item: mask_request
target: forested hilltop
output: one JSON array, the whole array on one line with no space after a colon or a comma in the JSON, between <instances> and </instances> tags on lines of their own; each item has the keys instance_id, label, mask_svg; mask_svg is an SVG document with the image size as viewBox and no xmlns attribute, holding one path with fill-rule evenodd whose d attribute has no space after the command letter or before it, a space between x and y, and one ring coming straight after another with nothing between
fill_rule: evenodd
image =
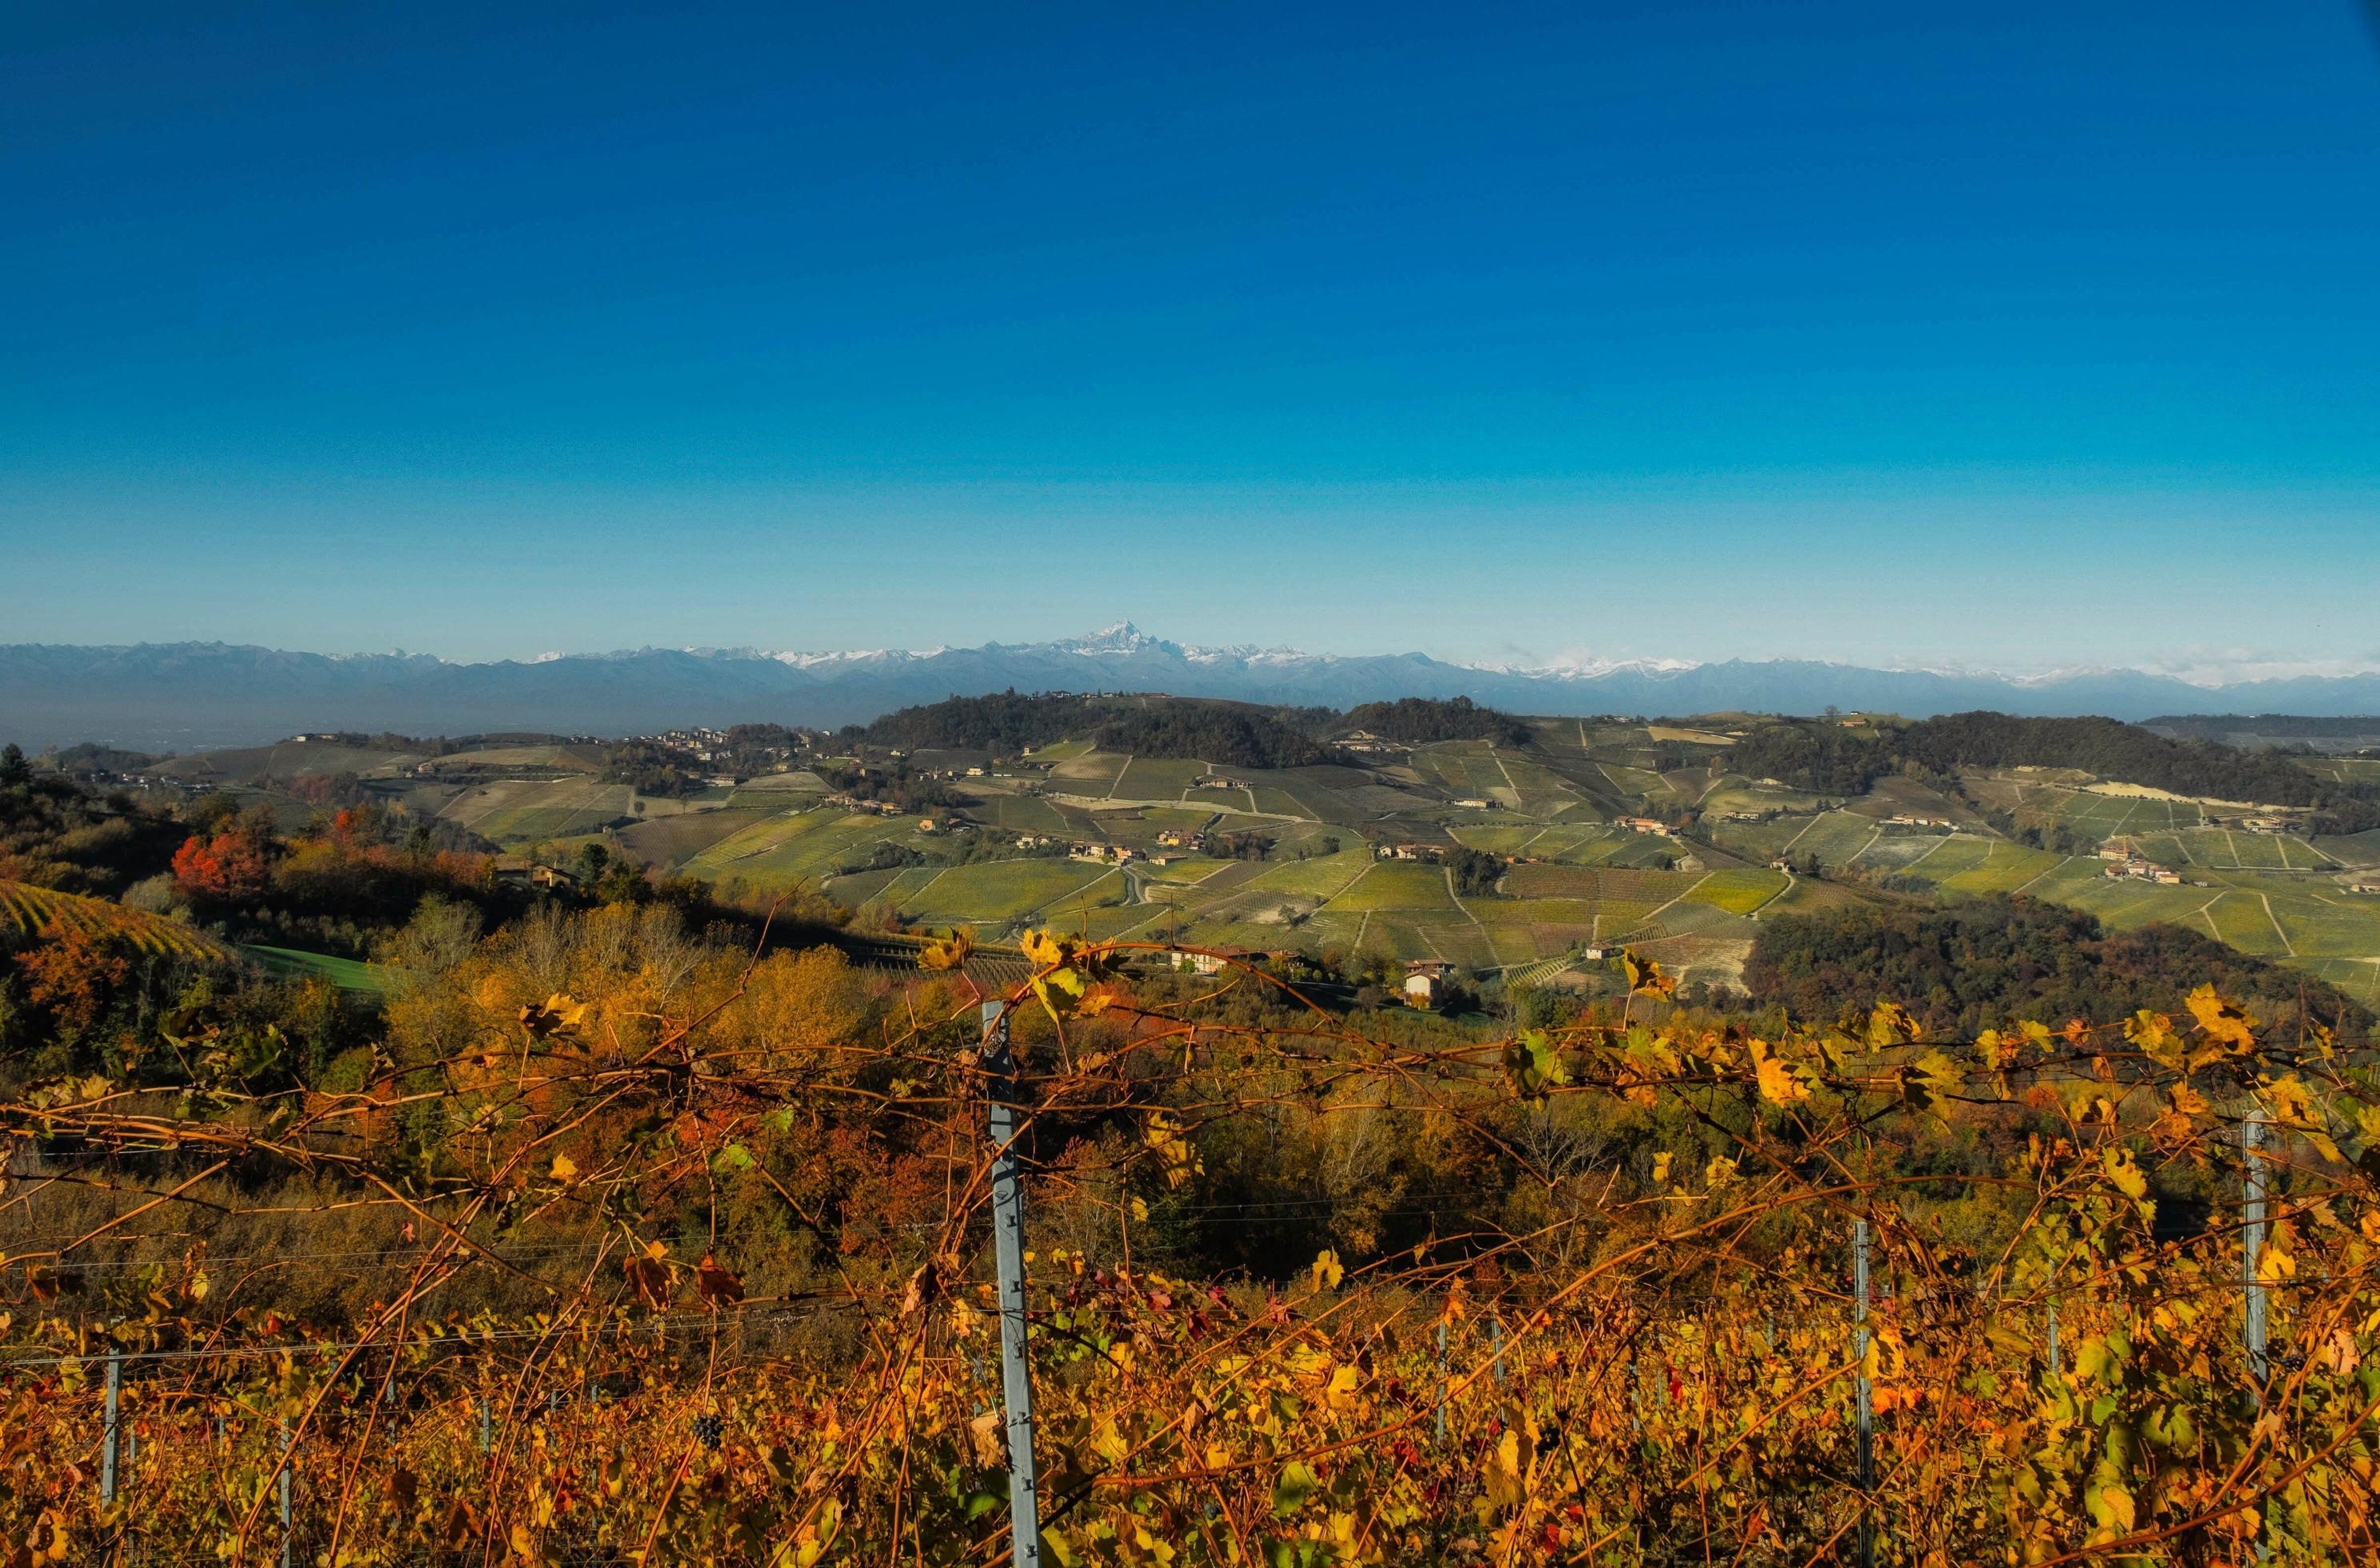
<instances>
[{"instance_id":1,"label":"forested hilltop","mask_svg":"<svg viewBox=\"0 0 2380 1568\"><path fill-rule=\"evenodd\" d=\"M2337 1030L2343 1041L2362 1043L2369 1037L2374 1015L2329 985L2236 951L2204 935L2166 924L2111 933L2089 912L2023 898L1992 895L1935 907L1906 904L1854 906L1764 922L1742 971L1749 1000L1811 1018L1864 1013L1884 1000L1906 1005L1931 1033L1972 1032L2014 1015L2116 1023L2204 981L2244 1000L2287 1033L2300 1021Z\"/></svg>"},{"instance_id":2,"label":"forested hilltop","mask_svg":"<svg viewBox=\"0 0 2380 1568\"><path fill-rule=\"evenodd\" d=\"M1520 746L1530 735L1524 722L1459 698L1445 701L1417 699L1362 705L1344 713L1316 708L1273 708L1208 699L1021 694L1010 691L981 698L962 698L905 710L844 732L848 738L901 749L979 749L1012 754L1063 740L1087 738L1101 748L1164 760L1194 760L1244 767L1293 768L1342 760L1324 737L1361 732L1405 744L1482 739Z\"/></svg>"},{"instance_id":3,"label":"forested hilltop","mask_svg":"<svg viewBox=\"0 0 2380 1568\"><path fill-rule=\"evenodd\" d=\"M1445 701L1415 698L1359 705L1338 718L1334 728L1342 733L1367 733L1388 740L1415 745L1454 740L1492 740L1507 746L1524 746L1530 737L1530 726L1523 720L1458 697Z\"/></svg>"},{"instance_id":4,"label":"forested hilltop","mask_svg":"<svg viewBox=\"0 0 2380 1568\"><path fill-rule=\"evenodd\" d=\"M1995 712L1972 712L1903 724L1885 721L1854 728L1834 723L1802 721L1764 724L1736 745L1732 756L1744 770L1831 794L1856 795L1888 774L1911 768L1946 778L1963 767L2027 767L2070 769L2181 796L2252 804L2316 808L2327 833L2352 833L2380 826L2380 786L2326 783L2285 755L2242 749L2205 739L2174 739L2140 726L2097 718L2020 718Z\"/></svg>"}]
</instances>

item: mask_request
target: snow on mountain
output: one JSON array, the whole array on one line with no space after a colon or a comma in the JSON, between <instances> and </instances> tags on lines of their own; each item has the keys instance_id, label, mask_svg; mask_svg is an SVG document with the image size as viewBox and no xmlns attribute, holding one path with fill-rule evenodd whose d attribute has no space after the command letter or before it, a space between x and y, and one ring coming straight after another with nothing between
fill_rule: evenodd
<instances>
[{"instance_id":1,"label":"snow on mountain","mask_svg":"<svg viewBox=\"0 0 2380 1568\"><path fill-rule=\"evenodd\" d=\"M1199 647L1172 642L1122 621L1080 637L1028 644L801 652L730 649L646 649L472 663L404 653L333 656L213 643L103 647L0 646L0 737L33 748L96 739L151 750L253 743L315 727L456 735L491 730L631 735L687 723L757 721L837 725L945 697L1006 690L1111 689L1341 708L1379 699L1463 697L1509 711L1547 714L1686 714L1727 711L1814 713L1828 706L1925 714L1988 708L2026 714L2097 713L2129 719L2199 711L2380 714L2380 675L2301 669L2278 660L2262 661L2263 677L2206 686L2172 671L2092 669L2013 677L1983 670L1871 668L1804 660L1699 662L1674 658L1605 659L1581 651L1538 665L1460 664L1423 654L1336 655L1281 647Z\"/></svg>"}]
</instances>

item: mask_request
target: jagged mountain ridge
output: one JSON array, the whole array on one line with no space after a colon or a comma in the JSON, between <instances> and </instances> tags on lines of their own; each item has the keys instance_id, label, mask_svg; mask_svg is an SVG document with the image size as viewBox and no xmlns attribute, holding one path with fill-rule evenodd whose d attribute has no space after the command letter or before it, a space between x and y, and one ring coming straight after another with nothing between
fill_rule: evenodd
<instances>
[{"instance_id":1,"label":"jagged mountain ridge","mask_svg":"<svg viewBox=\"0 0 2380 1568\"><path fill-rule=\"evenodd\" d=\"M821 725L861 722L910 704L1002 690L1126 690L1339 708L1401 697L1468 697L1488 706L1536 714L1675 714L1739 710L1811 714L1830 705L1924 716L1981 708L2039 716L2093 713L2122 719L2217 711L2332 715L2380 712L2380 674L2258 681L2212 687L2139 671L2096 671L2028 682L1985 673L1877 669L1803 660L1617 665L1585 671L1475 668L1418 653L1344 656L1257 648L1200 649L1169 641L1123 623L1086 637L1040 643L827 654L665 648L470 663L406 653L334 656L220 643L0 646L0 736L31 748L94 739L150 750L258 743L314 727L431 735L522 730L616 735L683 724L759 721Z\"/></svg>"}]
</instances>

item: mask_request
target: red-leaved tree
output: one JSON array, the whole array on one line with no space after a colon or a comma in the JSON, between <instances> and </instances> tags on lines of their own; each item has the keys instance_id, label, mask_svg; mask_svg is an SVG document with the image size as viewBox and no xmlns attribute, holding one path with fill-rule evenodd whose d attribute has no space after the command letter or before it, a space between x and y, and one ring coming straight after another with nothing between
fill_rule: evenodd
<instances>
[{"instance_id":1,"label":"red-leaved tree","mask_svg":"<svg viewBox=\"0 0 2380 1568\"><path fill-rule=\"evenodd\" d=\"M217 833L210 839L193 835L174 856L172 865L176 881L184 893L197 900L230 903L254 896L266 886L267 864L262 845L248 833L235 830Z\"/></svg>"}]
</instances>

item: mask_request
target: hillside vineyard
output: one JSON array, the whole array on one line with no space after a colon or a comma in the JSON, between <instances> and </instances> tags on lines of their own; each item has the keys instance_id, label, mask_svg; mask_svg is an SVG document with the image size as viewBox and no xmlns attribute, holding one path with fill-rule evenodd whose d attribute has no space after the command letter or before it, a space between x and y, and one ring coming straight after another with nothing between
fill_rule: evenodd
<instances>
[{"instance_id":1,"label":"hillside vineyard","mask_svg":"<svg viewBox=\"0 0 2380 1568\"><path fill-rule=\"evenodd\" d=\"M1436 700L1336 711L1140 698L1006 696L937 703L832 735L761 723L608 740L311 733L261 748L162 756L96 748L0 759L0 1390L14 1442L0 1500L20 1561L867 1562L1229 1563L2350 1562L2370 1554L2380 1104L2372 1077L2376 768L2350 730L2289 753L2101 722L1532 718Z\"/></svg>"}]
</instances>

